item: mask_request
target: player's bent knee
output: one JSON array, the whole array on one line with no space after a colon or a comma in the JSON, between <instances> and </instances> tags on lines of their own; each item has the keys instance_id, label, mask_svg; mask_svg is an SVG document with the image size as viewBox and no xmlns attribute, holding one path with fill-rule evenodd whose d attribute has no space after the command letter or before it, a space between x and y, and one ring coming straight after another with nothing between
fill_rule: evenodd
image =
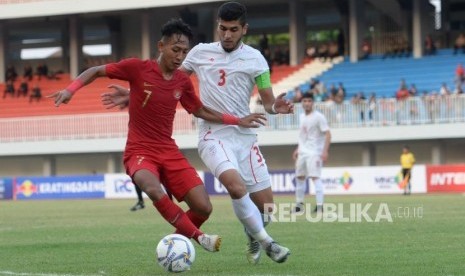
<instances>
[{"instance_id":1,"label":"player's bent knee","mask_svg":"<svg viewBox=\"0 0 465 276\"><path fill-rule=\"evenodd\" d=\"M166 196L166 194L161 187L157 187L156 185L147 185L146 184L145 189L142 189L152 201L157 201Z\"/></svg>"},{"instance_id":2,"label":"player's bent knee","mask_svg":"<svg viewBox=\"0 0 465 276\"><path fill-rule=\"evenodd\" d=\"M232 199L239 199L243 197L243 196L247 194L247 191L244 185L238 184L232 184L230 185L225 185L226 189L227 189L229 194Z\"/></svg>"},{"instance_id":3,"label":"player's bent knee","mask_svg":"<svg viewBox=\"0 0 465 276\"><path fill-rule=\"evenodd\" d=\"M190 209L201 215L209 217L213 210L213 208L210 202L197 202L193 204L191 204L193 205L188 207L192 208Z\"/></svg>"}]
</instances>

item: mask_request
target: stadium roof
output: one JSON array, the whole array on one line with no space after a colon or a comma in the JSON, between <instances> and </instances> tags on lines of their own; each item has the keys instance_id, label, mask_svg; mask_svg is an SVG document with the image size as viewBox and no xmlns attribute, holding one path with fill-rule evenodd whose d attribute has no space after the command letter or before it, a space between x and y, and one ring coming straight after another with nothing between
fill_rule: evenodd
<instances>
[{"instance_id":1,"label":"stadium roof","mask_svg":"<svg viewBox=\"0 0 465 276\"><path fill-rule=\"evenodd\" d=\"M11 19L60 15L110 11L129 10L149 8L186 5L213 2L222 2L217 0L116 0L106 1L84 0L0 0L0 19Z\"/></svg>"}]
</instances>

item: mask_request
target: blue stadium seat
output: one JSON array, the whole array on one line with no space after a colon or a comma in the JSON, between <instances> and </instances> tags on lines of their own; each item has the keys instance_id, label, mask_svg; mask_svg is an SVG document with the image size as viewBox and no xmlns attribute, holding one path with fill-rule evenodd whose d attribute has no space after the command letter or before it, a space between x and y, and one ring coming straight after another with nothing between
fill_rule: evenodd
<instances>
[{"instance_id":1,"label":"blue stadium seat","mask_svg":"<svg viewBox=\"0 0 465 276\"><path fill-rule=\"evenodd\" d=\"M451 49L442 49L437 51L436 55L428 56L418 59L412 57L392 58L382 59L381 55L374 56L367 60L361 61L356 63L352 63L347 60L335 66L317 78L322 81L328 86L333 83L343 82L348 98L359 92L364 92L365 96L375 91L377 97L393 97L398 89L400 84L401 79L405 79L408 86L415 84L419 93L435 91L439 91L441 84L445 82L452 92L455 87L454 81L455 73L455 69L458 63L465 63L465 56L460 54L454 56ZM300 86L306 88L307 83Z\"/></svg>"}]
</instances>

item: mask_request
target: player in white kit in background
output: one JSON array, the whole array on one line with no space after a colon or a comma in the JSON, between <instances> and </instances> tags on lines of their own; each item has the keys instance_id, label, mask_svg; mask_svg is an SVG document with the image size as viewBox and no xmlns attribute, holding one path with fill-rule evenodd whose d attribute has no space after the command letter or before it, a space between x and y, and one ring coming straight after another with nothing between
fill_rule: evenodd
<instances>
[{"instance_id":1,"label":"player in white kit in background","mask_svg":"<svg viewBox=\"0 0 465 276\"><path fill-rule=\"evenodd\" d=\"M226 2L218 9L218 28L219 42L197 45L188 54L180 69L190 73L195 72L199 81L201 102L206 106L217 111L241 117L250 114L249 105L253 90L256 84L266 112L272 114L280 113L285 114L293 113L293 105L287 101L283 99L284 93L275 99L271 86L270 74L268 64L259 51L243 43L241 38L247 33L246 9L242 4L235 2ZM265 203L273 203L270 177L265 160L260 151L257 141L257 135L255 131L239 127L232 127L200 121L198 149L200 156L205 164L220 182L224 185L232 199L234 212L245 228L248 239L247 258L250 263L256 264L259 260L262 247L270 258L276 262L280 263L285 261L290 253L289 249L276 243L266 231L263 216Z\"/></svg>"},{"instance_id":2,"label":"player in white kit in background","mask_svg":"<svg viewBox=\"0 0 465 276\"><path fill-rule=\"evenodd\" d=\"M314 102L312 94L304 94L301 100L302 107L305 111L300 116L298 145L292 156L296 162L295 168L296 178L296 187L295 191L296 201L296 206L293 212L299 212L303 211L304 205L305 190L307 177L311 179L315 186L316 202L316 206L315 211L323 211L324 195L323 186L321 180L321 170L324 162L328 160L329 153L328 153L331 141L331 133L326 119L324 115L318 111L314 109Z\"/></svg>"}]
</instances>

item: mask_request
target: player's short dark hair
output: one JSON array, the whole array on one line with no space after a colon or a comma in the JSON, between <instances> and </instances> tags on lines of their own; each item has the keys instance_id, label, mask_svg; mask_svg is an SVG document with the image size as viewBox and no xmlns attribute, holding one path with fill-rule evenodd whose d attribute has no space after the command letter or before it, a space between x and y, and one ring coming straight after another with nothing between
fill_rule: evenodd
<instances>
[{"instance_id":1,"label":"player's short dark hair","mask_svg":"<svg viewBox=\"0 0 465 276\"><path fill-rule=\"evenodd\" d=\"M409 150L410 149L408 145L404 145L403 148Z\"/></svg>"},{"instance_id":2,"label":"player's short dark hair","mask_svg":"<svg viewBox=\"0 0 465 276\"><path fill-rule=\"evenodd\" d=\"M163 25L161 29L162 38L168 38L175 34L184 35L188 37L188 38L190 42L193 38L193 34L191 29L189 25L185 23L182 19L178 18L173 18Z\"/></svg>"},{"instance_id":3,"label":"player's short dark hair","mask_svg":"<svg viewBox=\"0 0 465 276\"><path fill-rule=\"evenodd\" d=\"M246 7L242 4L237 2L227 2L220 6L218 10L218 18L225 21L233 21L238 20L241 24L243 26L246 24L247 20L247 11Z\"/></svg>"},{"instance_id":4,"label":"player's short dark hair","mask_svg":"<svg viewBox=\"0 0 465 276\"><path fill-rule=\"evenodd\" d=\"M304 93L301 98L302 101L304 98L308 98L309 99L314 100L314 98L313 93Z\"/></svg>"}]
</instances>

